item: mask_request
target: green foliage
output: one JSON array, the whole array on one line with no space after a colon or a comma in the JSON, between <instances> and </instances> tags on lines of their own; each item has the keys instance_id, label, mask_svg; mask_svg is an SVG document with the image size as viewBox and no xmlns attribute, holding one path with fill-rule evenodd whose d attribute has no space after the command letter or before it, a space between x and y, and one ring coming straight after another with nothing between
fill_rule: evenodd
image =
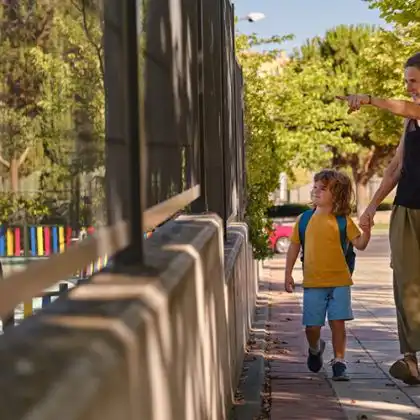
<instances>
[{"instance_id":1,"label":"green foliage","mask_svg":"<svg viewBox=\"0 0 420 420\"><path fill-rule=\"evenodd\" d=\"M40 223L45 216L49 214L50 208L45 199L41 194L31 198L20 196L16 197L15 193L0 193L0 223L6 223L10 224L19 223L24 223L35 224Z\"/></svg>"},{"instance_id":2,"label":"green foliage","mask_svg":"<svg viewBox=\"0 0 420 420\"><path fill-rule=\"evenodd\" d=\"M350 168L357 188L358 198L358 207L364 206L366 198L364 194L369 179L383 168L393 154L401 132L402 121L388 113L369 107L364 108L359 112L348 115L346 106L336 100L335 96L358 92L364 92L373 94L389 92L402 80L402 68L392 64L392 59L386 56L387 51L392 58L396 53L383 46L380 54L376 55L372 45L377 45L386 35L381 31L365 25L339 26L326 32L325 37L315 37L296 51L289 66L285 69L281 83L276 86L280 111L277 116L278 125L277 130L281 144L286 144L295 151L294 165L315 170L323 166L332 166L344 169Z\"/></svg>"},{"instance_id":3,"label":"green foliage","mask_svg":"<svg viewBox=\"0 0 420 420\"><path fill-rule=\"evenodd\" d=\"M298 216L306 210L310 209L310 206L308 205L297 203L287 203L287 204L276 206L270 207L267 212L268 217L273 218L279 218L294 217Z\"/></svg>"},{"instance_id":4,"label":"green foliage","mask_svg":"<svg viewBox=\"0 0 420 420\"><path fill-rule=\"evenodd\" d=\"M363 0L369 2L371 8L378 8L381 12L381 17L385 19L388 22L398 24L403 26L416 25L420 22L420 3L416 0Z\"/></svg>"},{"instance_id":5,"label":"green foliage","mask_svg":"<svg viewBox=\"0 0 420 420\"><path fill-rule=\"evenodd\" d=\"M419 50L420 33L420 3L416 0L363 0L368 2L371 8L379 8L381 15L388 23L393 23L393 29L388 31L382 30L367 49L369 58L374 58L381 63L380 70L387 74L384 83L384 95L397 95L401 96L405 94L401 75L401 71L405 62L408 58ZM372 68L373 73L378 71Z\"/></svg>"},{"instance_id":6,"label":"green foliage","mask_svg":"<svg viewBox=\"0 0 420 420\"><path fill-rule=\"evenodd\" d=\"M237 37L237 49L244 69L247 137L248 201L247 215L251 233L251 238L257 257L264 258L267 254L266 249L267 236L272 222L264 216L278 217L279 209L266 210L270 207L269 193L277 187L279 173L283 171L292 175L296 167L311 171L324 166L334 166L352 174L356 187L359 214L366 202L366 185L373 175L381 172L393 155L401 133L402 120L390 114L371 107L365 107L359 113L348 114L346 106L336 100L336 96L360 92L386 97L401 97L405 96L402 74L404 61L417 47L417 24L410 15L416 6L411 1L403 7L398 1L372 0L372 5L381 6L384 16L392 20L392 13L399 8L404 12L399 18L394 31L387 31L366 25L346 26L342 25L330 30L322 37L314 37L294 53L291 61L279 75L260 71L263 66L276 58L277 52L260 54L250 51L252 47L271 40L262 40L254 35L250 37L242 36ZM283 208L284 212L301 212L302 208L292 209ZM282 40L274 38L275 42Z\"/></svg>"},{"instance_id":7,"label":"green foliage","mask_svg":"<svg viewBox=\"0 0 420 420\"><path fill-rule=\"evenodd\" d=\"M378 206L377 211L391 211L393 206L392 202L383 202Z\"/></svg>"},{"instance_id":8,"label":"green foliage","mask_svg":"<svg viewBox=\"0 0 420 420\"><path fill-rule=\"evenodd\" d=\"M104 101L102 35L102 24L98 2L89 0L74 0L63 2L56 0L39 0L35 2L5 2L0 7L0 19L2 26L0 75L3 84L0 106L3 129L0 135L0 176L10 175L13 191L17 192L19 176L29 175L35 171L42 171L43 188L54 189L67 189L71 178L76 174L92 172L103 165L104 145Z\"/></svg>"},{"instance_id":9,"label":"green foliage","mask_svg":"<svg viewBox=\"0 0 420 420\"><path fill-rule=\"evenodd\" d=\"M264 53L258 53L250 51L253 46L271 42L279 42L285 38L274 37L269 40L258 39L255 35L248 37L244 35L239 35L236 40L236 46L239 60L243 69L245 89L244 93L246 134L247 202L246 216L250 231L250 239L253 246L255 258L263 259L271 255L268 245L268 236L272 226L272 221L266 218L266 212L271 203L269 196L277 187L280 172L286 168L289 161L286 151L279 148L276 131L276 123L272 117L278 106L272 93L272 89L275 77L261 72L261 68L264 63L271 62L276 56L276 52Z\"/></svg>"}]
</instances>

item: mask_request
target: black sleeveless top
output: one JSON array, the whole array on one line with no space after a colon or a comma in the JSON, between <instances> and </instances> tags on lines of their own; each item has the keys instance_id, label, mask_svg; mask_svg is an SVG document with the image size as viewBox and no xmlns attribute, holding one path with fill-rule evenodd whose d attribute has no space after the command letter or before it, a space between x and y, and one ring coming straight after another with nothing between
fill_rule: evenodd
<instances>
[{"instance_id":1,"label":"black sleeveless top","mask_svg":"<svg viewBox=\"0 0 420 420\"><path fill-rule=\"evenodd\" d=\"M413 209L420 209L420 128L416 120L410 120L407 125L404 143L403 162L401 176L398 185L394 204Z\"/></svg>"}]
</instances>

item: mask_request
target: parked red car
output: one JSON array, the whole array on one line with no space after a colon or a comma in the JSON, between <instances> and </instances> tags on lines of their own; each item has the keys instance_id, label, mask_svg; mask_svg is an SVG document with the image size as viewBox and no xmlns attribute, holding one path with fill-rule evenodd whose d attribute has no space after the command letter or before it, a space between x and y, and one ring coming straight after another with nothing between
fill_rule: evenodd
<instances>
[{"instance_id":1,"label":"parked red car","mask_svg":"<svg viewBox=\"0 0 420 420\"><path fill-rule=\"evenodd\" d=\"M272 248L274 252L282 254L287 252L290 242L290 238L292 234L293 228L292 226L287 226L275 223L273 226L273 230L269 238L269 244L271 248Z\"/></svg>"}]
</instances>

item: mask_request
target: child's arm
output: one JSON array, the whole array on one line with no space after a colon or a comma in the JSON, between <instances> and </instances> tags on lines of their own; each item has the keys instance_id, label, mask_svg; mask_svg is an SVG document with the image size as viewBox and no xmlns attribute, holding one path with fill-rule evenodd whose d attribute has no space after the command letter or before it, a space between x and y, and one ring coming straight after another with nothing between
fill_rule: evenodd
<instances>
[{"instance_id":1,"label":"child's arm","mask_svg":"<svg viewBox=\"0 0 420 420\"><path fill-rule=\"evenodd\" d=\"M293 269L299 254L301 246L299 243L291 242L290 246L289 246L286 259L285 276L285 289L288 293L292 293L294 288L294 280L292 275Z\"/></svg>"},{"instance_id":2,"label":"child's arm","mask_svg":"<svg viewBox=\"0 0 420 420\"><path fill-rule=\"evenodd\" d=\"M371 227L367 228L369 229L363 229L362 233L351 241L354 247L357 249L362 251L365 250L370 240L371 236Z\"/></svg>"},{"instance_id":3,"label":"child's arm","mask_svg":"<svg viewBox=\"0 0 420 420\"><path fill-rule=\"evenodd\" d=\"M371 234L372 224L368 226L364 225L363 228L361 225L362 233L360 230L355 224L353 220L347 215L347 236L348 240L352 243L355 248L359 250L365 250L370 240Z\"/></svg>"}]
</instances>

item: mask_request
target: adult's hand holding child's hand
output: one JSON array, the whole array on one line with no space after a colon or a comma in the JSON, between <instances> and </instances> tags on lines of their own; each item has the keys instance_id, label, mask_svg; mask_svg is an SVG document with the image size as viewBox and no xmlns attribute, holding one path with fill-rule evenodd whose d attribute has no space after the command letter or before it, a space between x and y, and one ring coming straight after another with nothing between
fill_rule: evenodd
<instances>
[{"instance_id":1,"label":"adult's hand holding child's hand","mask_svg":"<svg viewBox=\"0 0 420 420\"><path fill-rule=\"evenodd\" d=\"M376 213L376 209L372 208L373 207L368 207L361 216L359 220L359 225L363 232L364 231L369 231L373 228L374 224L374 217Z\"/></svg>"}]
</instances>

